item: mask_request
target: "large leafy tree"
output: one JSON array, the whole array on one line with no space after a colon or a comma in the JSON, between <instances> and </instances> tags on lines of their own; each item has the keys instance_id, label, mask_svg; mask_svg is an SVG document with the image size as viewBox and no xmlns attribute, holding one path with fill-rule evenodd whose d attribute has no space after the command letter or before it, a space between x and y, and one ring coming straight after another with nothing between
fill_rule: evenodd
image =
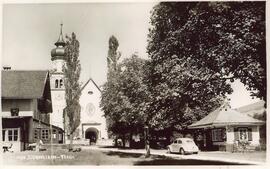
<instances>
[{"instance_id":1,"label":"large leafy tree","mask_svg":"<svg viewBox=\"0 0 270 169\"><path fill-rule=\"evenodd\" d=\"M73 32L71 37L67 36L67 40L65 49L66 59L66 63L64 67L63 68L65 80L65 91L66 107L64 110L65 122L65 126L70 137L70 148L72 148L73 140L73 136L75 131L79 125L80 123L80 114L81 108L79 103L79 99L81 95L81 86L79 82L81 67L79 60L79 42L76 38L75 32L74 34Z\"/></svg>"},{"instance_id":2,"label":"large leafy tree","mask_svg":"<svg viewBox=\"0 0 270 169\"><path fill-rule=\"evenodd\" d=\"M141 132L143 128L145 119L145 114L148 95L147 88L146 84L144 83L145 73L144 73L146 61L142 59L135 55L130 58L125 59L120 63L119 63L115 72L115 76L104 84L102 95L101 106L104 111L106 119L110 119L109 128L115 135L120 135L124 142L125 134L136 132Z\"/></svg>"},{"instance_id":3,"label":"large leafy tree","mask_svg":"<svg viewBox=\"0 0 270 169\"><path fill-rule=\"evenodd\" d=\"M223 79L230 79L232 83L234 79L238 79L247 86L247 89L251 91L252 95L266 100L266 57L265 34L265 2L170 2L168 3L161 3L154 7L151 19L152 27L149 34L149 39L148 52L154 63L160 63L174 55L185 60L189 58L193 60L198 68L205 67L218 76L208 79L215 82L216 78Z\"/></svg>"},{"instance_id":4,"label":"large leafy tree","mask_svg":"<svg viewBox=\"0 0 270 169\"><path fill-rule=\"evenodd\" d=\"M158 129L182 130L187 128L187 126L193 122L198 120L219 106L222 102L226 94L232 92L231 88L223 74L218 68L222 69L223 65L219 65L220 62L216 62L213 58L207 58L206 51L213 52L208 48L220 40L213 36L215 30L207 28L209 23L203 25L192 25L196 23L206 22L197 18L206 13L207 14L212 3L174 2L169 3L161 3L154 7L151 18L151 22L152 26L150 30L148 42L148 52L151 59L151 67L149 75L149 84L152 88L152 98L149 110L152 114L149 123L153 128ZM212 13L203 19L206 19L217 16ZM198 10L206 5L210 6L202 10Z\"/></svg>"}]
</instances>

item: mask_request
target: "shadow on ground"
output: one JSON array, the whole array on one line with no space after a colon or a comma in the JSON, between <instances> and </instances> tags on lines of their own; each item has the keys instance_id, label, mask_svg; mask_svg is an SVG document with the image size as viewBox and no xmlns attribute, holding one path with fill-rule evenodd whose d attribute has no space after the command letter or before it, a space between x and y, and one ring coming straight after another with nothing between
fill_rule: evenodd
<instances>
[{"instance_id":1,"label":"shadow on ground","mask_svg":"<svg viewBox=\"0 0 270 169\"><path fill-rule=\"evenodd\" d=\"M239 163L222 162L218 161L211 161L201 160L183 159L175 159L168 157L160 155L151 155L151 157L149 158L144 158L144 155L142 154L138 154L118 152L114 152L110 151L112 152L104 152L106 155L111 156L116 156L120 158L136 158L139 160L134 161L133 165L239 165ZM248 164L240 164L243 165L250 165Z\"/></svg>"},{"instance_id":2,"label":"shadow on ground","mask_svg":"<svg viewBox=\"0 0 270 169\"><path fill-rule=\"evenodd\" d=\"M109 156L117 156L121 158L135 158L144 157L144 155L137 153L130 153L116 152L111 151L109 152L105 152L103 153Z\"/></svg>"},{"instance_id":3,"label":"shadow on ground","mask_svg":"<svg viewBox=\"0 0 270 169\"><path fill-rule=\"evenodd\" d=\"M135 162L134 165L240 165L237 163L230 163L214 161L210 161L196 160L179 159L165 158L157 158L155 159L154 159L142 161ZM248 164L243 164L246 165ZM243 165L242 163L241 165Z\"/></svg>"}]
</instances>

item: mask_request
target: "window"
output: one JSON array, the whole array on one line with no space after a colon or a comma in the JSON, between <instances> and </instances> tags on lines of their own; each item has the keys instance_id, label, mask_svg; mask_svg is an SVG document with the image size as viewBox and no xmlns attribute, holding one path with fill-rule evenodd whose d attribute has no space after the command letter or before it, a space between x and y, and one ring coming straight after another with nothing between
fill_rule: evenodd
<instances>
[{"instance_id":1,"label":"window","mask_svg":"<svg viewBox=\"0 0 270 169\"><path fill-rule=\"evenodd\" d=\"M60 79L59 88L62 88L63 86L63 81L64 80Z\"/></svg>"},{"instance_id":2,"label":"window","mask_svg":"<svg viewBox=\"0 0 270 169\"><path fill-rule=\"evenodd\" d=\"M18 116L19 114L19 108L11 108L10 112L11 110L11 116Z\"/></svg>"},{"instance_id":3,"label":"window","mask_svg":"<svg viewBox=\"0 0 270 169\"><path fill-rule=\"evenodd\" d=\"M59 135L58 140L61 141L62 141L62 134L60 132L59 134L58 137Z\"/></svg>"},{"instance_id":4,"label":"window","mask_svg":"<svg viewBox=\"0 0 270 169\"><path fill-rule=\"evenodd\" d=\"M239 128L239 139L242 140L248 140L248 132L247 128Z\"/></svg>"},{"instance_id":5,"label":"window","mask_svg":"<svg viewBox=\"0 0 270 169\"><path fill-rule=\"evenodd\" d=\"M8 130L8 141L13 141L13 131L12 130Z\"/></svg>"},{"instance_id":6,"label":"window","mask_svg":"<svg viewBox=\"0 0 270 169\"><path fill-rule=\"evenodd\" d=\"M49 139L49 130L47 129L42 129L41 138L47 140Z\"/></svg>"},{"instance_id":7,"label":"window","mask_svg":"<svg viewBox=\"0 0 270 169\"><path fill-rule=\"evenodd\" d=\"M221 141L225 141L226 139L226 133L225 129L213 129L212 132L212 141L221 142Z\"/></svg>"},{"instance_id":8,"label":"window","mask_svg":"<svg viewBox=\"0 0 270 169\"><path fill-rule=\"evenodd\" d=\"M53 138L56 139L57 134L56 136L56 131L57 130L53 129Z\"/></svg>"},{"instance_id":9,"label":"window","mask_svg":"<svg viewBox=\"0 0 270 169\"><path fill-rule=\"evenodd\" d=\"M5 130L2 130L2 141L5 141Z\"/></svg>"},{"instance_id":10,"label":"window","mask_svg":"<svg viewBox=\"0 0 270 169\"><path fill-rule=\"evenodd\" d=\"M17 128L15 129L6 129L2 130L2 135L3 133L2 138L3 136L2 140L5 141L18 141L19 139L19 129Z\"/></svg>"},{"instance_id":11,"label":"window","mask_svg":"<svg viewBox=\"0 0 270 169\"><path fill-rule=\"evenodd\" d=\"M56 79L55 82L55 88L58 88L58 79Z\"/></svg>"},{"instance_id":12,"label":"window","mask_svg":"<svg viewBox=\"0 0 270 169\"><path fill-rule=\"evenodd\" d=\"M182 141L180 140L178 140L178 144L182 144Z\"/></svg>"},{"instance_id":13,"label":"window","mask_svg":"<svg viewBox=\"0 0 270 169\"><path fill-rule=\"evenodd\" d=\"M16 141L18 140L18 130L13 130L13 140Z\"/></svg>"},{"instance_id":14,"label":"window","mask_svg":"<svg viewBox=\"0 0 270 169\"><path fill-rule=\"evenodd\" d=\"M177 141L177 140L175 140L174 142L176 145Z\"/></svg>"},{"instance_id":15,"label":"window","mask_svg":"<svg viewBox=\"0 0 270 169\"><path fill-rule=\"evenodd\" d=\"M38 139L39 137L39 133L38 129L35 129L34 132L34 139Z\"/></svg>"}]
</instances>

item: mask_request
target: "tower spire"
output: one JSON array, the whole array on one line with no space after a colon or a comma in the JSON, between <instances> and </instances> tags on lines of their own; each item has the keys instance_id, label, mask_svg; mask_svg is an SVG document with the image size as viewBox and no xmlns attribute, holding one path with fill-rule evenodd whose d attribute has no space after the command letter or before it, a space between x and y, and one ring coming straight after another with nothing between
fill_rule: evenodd
<instances>
[{"instance_id":1,"label":"tower spire","mask_svg":"<svg viewBox=\"0 0 270 169\"><path fill-rule=\"evenodd\" d=\"M57 47L61 45L61 46L65 46L66 43L65 43L62 32L63 24L61 21L60 27L61 25L60 30L60 34L58 40L55 44Z\"/></svg>"},{"instance_id":2,"label":"tower spire","mask_svg":"<svg viewBox=\"0 0 270 169\"><path fill-rule=\"evenodd\" d=\"M60 34L58 40L55 44L56 46L55 48L51 50L51 59L52 61L57 60L64 60L65 58L65 48L66 42L64 41L62 29L63 28L63 24L61 21L60 28ZM61 68L62 70L62 67ZM59 69L60 71L60 68Z\"/></svg>"}]
</instances>

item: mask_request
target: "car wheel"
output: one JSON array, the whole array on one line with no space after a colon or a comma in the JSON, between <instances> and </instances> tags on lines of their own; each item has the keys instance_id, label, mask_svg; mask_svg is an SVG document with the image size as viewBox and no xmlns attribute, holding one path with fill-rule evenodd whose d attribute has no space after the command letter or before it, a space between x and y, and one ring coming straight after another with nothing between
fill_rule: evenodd
<instances>
[{"instance_id":1,"label":"car wheel","mask_svg":"<svg viewBox=\"0 0 270 169\"><path fill-rule=\"evenodd\" d=\"M181 155L185 155L185 152L183 148L179 148L181 149L179 150Z\"/></svg>"},{"instance_id":2,"label":"car wheel","mask_svg":"<svg viewBox=\"0 0 270 169\"><path fill-rule=\"evenodd\" d=\"M167 149L167 153L170 154L171 154L171 151L169 147Z\"/></svg>"}]
</instances>

